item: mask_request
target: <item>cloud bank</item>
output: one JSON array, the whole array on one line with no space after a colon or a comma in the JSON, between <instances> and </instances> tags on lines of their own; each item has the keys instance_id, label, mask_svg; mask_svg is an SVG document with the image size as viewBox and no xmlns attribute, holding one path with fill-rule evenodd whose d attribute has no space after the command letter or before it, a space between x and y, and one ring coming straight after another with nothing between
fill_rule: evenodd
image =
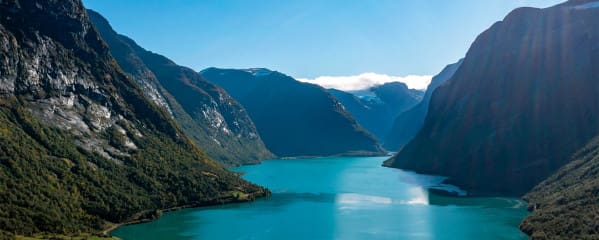
<instances>
[{"instance_id":1,"label":"cloud bank","mask_svg":"<svg viewBox=\"0 0 599 240\"><path fill-rule=\"evenodd\" d=\"M410 75L402 77L398 76L391 76L383 74L371 73L364 73L354 76L323 76L313 79L301 78L297 78L299 81L311 83L319 85L325 88L333 88L345 91L353 91L367 89L371 87L390 82L402 82L412 89L419 89L423 90L427 88L433 76L431 75Z\"/></svg>"}]
</instances>

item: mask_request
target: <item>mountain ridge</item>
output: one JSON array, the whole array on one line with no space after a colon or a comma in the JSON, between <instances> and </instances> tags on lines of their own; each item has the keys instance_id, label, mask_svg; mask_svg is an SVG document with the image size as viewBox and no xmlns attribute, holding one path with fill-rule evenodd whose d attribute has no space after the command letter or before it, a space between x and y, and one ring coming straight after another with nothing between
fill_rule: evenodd
<instances>
[{"instance_id":1,"label":"mountain ridge","mask_svg":"<svg viewBox=\"0 0 599 240\"><path fill-rule=\"evenodd\" d=\"M268 149L276 155L286 157L311 156L352 155L378 155L385 154L374 137L360 126L350 114L342 108L341 104L322 87L312 84L300 82L282 73L261 68L260 75L247 70L208 68L199 73L208 80L224 88L243 105L256 125L259 132Z\"/></svg>"},{"instance_id":2,"label":"mountain ridge","mask_svg":"<svg viewBox=\"0 0 599 240\"><path fill-rule=\"evenodd\" d=\"M237 175L226 170L209 158L186 136L165 111L144 96L139 86L122 71L110 54L107 46L91 24L80 0L19 1L9 0L0 2L0 113L0 237L14 238L15 234L28 236L40 233L71 235L99 232L111 224L140 218L157 217L157 209L212 202L246 201L269 194L268 190L243 180Z\"/></svg>"},{"instance_id":3,"label":"mountain ridge","mask_svg":"<svg viewBox=\"0 0 599 240\"><path fill-rule=\"evenodd\" d=\"M110 47L111 52L121 67L143 88L145 93L159 105L166 109L182 127L184 131L214 159L226 166L234 166L242 164L253 164L258 163L262 160L275 157L266 148L257 132L254 124L243 107L222 89L208 82L192 69L180 66L164 56L148 51L140 46L133 40L114 31L106 19L98 13L88 9L91 21L99 31Z\"/></svg>"},{"instance_id":4,"label":"mountain ridge","mask_svg":"<svg viewBox=\"0 0 599 240\"><path fill-rule=\"evenodd\" d=\"M390 166L449 176L451 182L473 192L518 195L523 194L569 161L571 155L597 134L598 128L596 122L599 105L597 82L599 58L599 29L591 23L596 19L597 8L579 10L563 4L544 9L522 8L514 10L502 21L496 23L479 35L469 50L463 63L450 80L434 92L423 129L389 162Z\"/></svg>"},{"instance_id":5,"label":"mountain ridge","mask_svg":"<svg viewBox=\"0 0 599 240\"><path fill-rule=\"evenodd\" d=\"M423 92L415 89L409 89L405 83L397 82L391 82L372 87L367 90L360 91L359 93L349 92L333 89L327 89L327 91L337 98L343 105L354 117L360 125L376 136L379 141L383 141L389 133L393 121L398 115L416 105L421 101ZM370 92L369 96L359 96L366 91Z\"/></svg>"},{"instance_id":6,"label":"mountain ridge","mask_svg":"<svg viewBox=\"0 0 599 240\"><path fill-rule=\"evenodd\" d=\"M391 151L397 151L412 139L416 135L423 125L428 109L433 92L442 84L451 78L461 64L463 60L459 60L458 62L448 65L438 74L433 77L421 101L415 106L401 113L393 119L392 126L385 138L383 146Z\"/></svg>"}]
</instances>

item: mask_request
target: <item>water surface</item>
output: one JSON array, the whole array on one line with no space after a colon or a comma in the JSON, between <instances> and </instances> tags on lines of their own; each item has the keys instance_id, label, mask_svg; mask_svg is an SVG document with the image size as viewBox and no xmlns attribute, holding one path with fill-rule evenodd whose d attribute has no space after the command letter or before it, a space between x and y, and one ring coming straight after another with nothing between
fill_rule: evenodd
<instances>
[{"instance_id":1,"label":"water surface","mask_svg":"<svg viewBox=\"0 0 599 240\"><path fill-rule=\"evenodd\" d=\"M246 166L233 169L244 173L244 178L271 189L273 195L269 198L248 203L184 210L168 213L154 222L117 228L112 234L126 240L141 239L419 239L528 239L517 227L527 213L523 202L510 198L458 198L438 196L428 193L427 188L431 187L458 190L454 187L439 184L443 178L418 174L380 166L386 157L344 157L332 158L271 160L258 165Z\"/></svg>"}]
</instances>

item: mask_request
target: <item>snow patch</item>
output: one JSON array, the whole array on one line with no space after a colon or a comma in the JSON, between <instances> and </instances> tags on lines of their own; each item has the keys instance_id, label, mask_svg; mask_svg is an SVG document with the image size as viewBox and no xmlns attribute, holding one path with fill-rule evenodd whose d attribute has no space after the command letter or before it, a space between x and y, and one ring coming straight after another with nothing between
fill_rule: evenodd
<instances>
[{"instance_id":1,"label":"snow patch","mask_svg":"<svg viewBox=\"0 0 599 240\"><path fill-rule=\"evenodd\" d=\"M264 76L269 75L273 72L269 70L264 68L250 68L248 69L243 70L249 73L250 73L255 76Z\"/></svg>"}]
</instances>

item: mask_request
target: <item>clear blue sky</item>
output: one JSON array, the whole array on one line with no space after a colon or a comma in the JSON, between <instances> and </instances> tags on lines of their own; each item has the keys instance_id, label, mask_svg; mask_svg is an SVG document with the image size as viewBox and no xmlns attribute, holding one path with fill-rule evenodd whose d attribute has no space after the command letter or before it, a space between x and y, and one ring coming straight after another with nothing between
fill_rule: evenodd
<instances>
[{"instance_id":1,"label":"clear blue sky","mask_svg":"<svg viewBox=\"0 0 599 240\"><path fill-rule=\"evenodd\" d=\"M323 75L353 75L365 72L373 72L401 76L410 74L421 75L437 74L446 64L454 62L465 55L468 48L477 35L496 21L500 20L513 9L520 6L548 7L563 1L556 0L354 0L334 0L326 1L304 0L163 0L126 1L122 0L83 0L86 7L96 10L106 17L117 31L134 39L144 48L165 55L179 64L199 70L210 66L232 68L265 67L299 77L311 78Z\"/></svg>"}]
</instances>

